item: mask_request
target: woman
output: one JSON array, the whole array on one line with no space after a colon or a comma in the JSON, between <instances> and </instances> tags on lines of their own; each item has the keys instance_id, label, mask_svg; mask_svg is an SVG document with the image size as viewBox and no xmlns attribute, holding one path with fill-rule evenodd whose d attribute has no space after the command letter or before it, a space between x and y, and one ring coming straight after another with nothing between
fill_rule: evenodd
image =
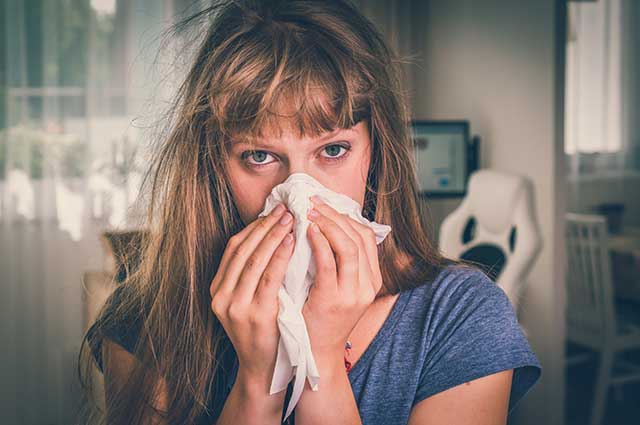
<instances>
[{"instance_id":1,"label":"woman","mask_svg":"<svg viewBox=\"0 0 640 425\"><path fill-rule=\"evenodd\" d=\"M306 172L331 190L348 195L363 205L362 214L370 220L391 225L392 233L377 247L369 229L319 203L308 234L318 272L303 311L321 381L318 391L311 391L308 382L289 423L434 424L504 424L508 413L540 376L540 366L521 331L506 295L479 269L443 258L430 242L425 215L421 211L398 61L373 26L346 1L222 1L178 25L180 30L209 17L207 33L178 95L174 125L153 163L149 219L150 236L141 248L143 262L110 297L101 316L87 334L96 362L104 374L107 423L277 424L283 419L290 391L268 394L279 341L277 292L294 246L291 215L283 208L256 220L271 189L295 172Z\"/></svg>"}]
</instances>

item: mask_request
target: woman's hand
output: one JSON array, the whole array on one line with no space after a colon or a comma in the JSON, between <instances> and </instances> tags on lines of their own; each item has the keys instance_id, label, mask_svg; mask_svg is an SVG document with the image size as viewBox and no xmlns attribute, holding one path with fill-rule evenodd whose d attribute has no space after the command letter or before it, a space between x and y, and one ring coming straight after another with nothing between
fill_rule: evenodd
<instances>
[{"instance_id":1,"label":"woman's hand","mask_svg":"<svg viewBox=\"0 0 640 425\"><path fill-rule=\"evenodd\" d=\"M315 283L310 290L308 298L303 308L303 314L307 327L313 352L322 357L343 359L346 340L360 318L372 302L382 285L375 234L372 229L338 212L329 205L319 202L312 196L318 216L308 215L313 224L308 227L308 236L315 259L316 273ZM319 231L312 230L315 223Z\"/></svg>"},{"instance_id":2,"label":"woman's hand","mask_svg":"<svg viewBox=\"0 0 640 425\"><path fill-rule=\"evenodd\" d=\"M285 274L294 246L293 236L290 232L294 221L292 214L285 212L286 208L281 203L268 215L257 219L231 238L227 245L218 270L210 286L211 308L225 329L237 353L239 362L239 373L269 388L275 365L280 334L277 323L277 317L279 306L277 295ZM288 218L289 222L281 223L283 218Z\"/></svg>"}]
</instances>

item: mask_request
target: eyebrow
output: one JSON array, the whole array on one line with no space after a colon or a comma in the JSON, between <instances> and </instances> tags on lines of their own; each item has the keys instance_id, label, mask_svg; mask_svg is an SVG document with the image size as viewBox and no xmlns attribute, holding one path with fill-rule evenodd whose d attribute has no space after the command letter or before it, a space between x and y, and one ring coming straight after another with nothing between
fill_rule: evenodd
<instances>
[{"instance_id":1,"label":"eyebrow","mask_svg":"<svg viewBox=\"0 0 640 425\"><path fill-rule=\"evenodd\" d=\"M338 129L316 139L316 143L318 144L334 137L341 133L354 133L357 131L352 128L348 128L344 129ZM256 139L253 144L253 145L257 147L270 148L276 147L278 145L261 142ZM246 140L236 140L232 142L232 146L248 144L250 143Z\"/></svg>"}]
</instances>

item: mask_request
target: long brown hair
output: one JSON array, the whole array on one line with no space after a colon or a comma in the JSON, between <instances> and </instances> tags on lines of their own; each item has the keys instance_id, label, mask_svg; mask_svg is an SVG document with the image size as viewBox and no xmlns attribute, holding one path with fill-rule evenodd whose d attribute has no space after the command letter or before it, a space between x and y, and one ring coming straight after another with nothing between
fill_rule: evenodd
<instances>
[{"instance_id":1,"label":"long brown hair","mask_svg":"<svg viewBox=\"0 0 640 425\"><path fill-rule=\"evenodd\" d=\"M388 48L379 32L349 1L337 0L245 1L220 1L178 23L172 30L178 35L202 23L209 25L171 111L171 127L153 158L145 183L150 182L146 230L150 236L137 248L142 262L124 281L119 302L104 309L92 332L99 338L131 317L139 317L140 333L134 352L140 364L131 374L125 389L108 399L110 424L135 424L151 399L153 376L163 376L168 388L168 412L164 412L167 423L210 423L218 417L225 400L225 374L235 353L223 328L211 311L209 287L229 238L244 227L230 190L225 167L229 141L240 138L254 140L268 132L280 131L286 121L302 135L317 135L337 128L348 128L365 119L371 132L372 154L363 211L366 218L390 225L393 231L378 247L384 287L381 295L394 294L428 282L448 262L431 243L431 233L418 193L406 95L403 89L402 59ZM84 343L79 356L87 367L94 366Z\"/></svg>"}]
</instances>

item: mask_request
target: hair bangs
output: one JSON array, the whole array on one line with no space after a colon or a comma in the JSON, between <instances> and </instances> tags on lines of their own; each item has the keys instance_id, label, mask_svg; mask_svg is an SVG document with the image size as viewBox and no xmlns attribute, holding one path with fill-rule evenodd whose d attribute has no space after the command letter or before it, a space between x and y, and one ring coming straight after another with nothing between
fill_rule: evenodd
<instances>
[{"instance_id":1,"label":"hair bangs","mask_svg":"<svg viewBox=\"0 0 640 425\"><path fill-rule=\"evenodd\" d=\"M360 122L371 118L372 84L365 79L367 73L359 68L353 59L342 49L335 48L331 43L322 44L315 34L299 35L292 31L263 38L269 44L259 48L247 46L253 52L263 52L251 56L250 63L243 66L254 70L251 81L244 81L241 89L225 96L228 100L219 111L221 116L220 122L226 124L221 132L227 142L243 141L249 143L267 137L280 138L283 132L293 132L298 137L316 137L339 128L350 128ZM221 88L233 86L221 82ZM237 80L236 73L233 78Z\"/></svg>"}]
</instances>

